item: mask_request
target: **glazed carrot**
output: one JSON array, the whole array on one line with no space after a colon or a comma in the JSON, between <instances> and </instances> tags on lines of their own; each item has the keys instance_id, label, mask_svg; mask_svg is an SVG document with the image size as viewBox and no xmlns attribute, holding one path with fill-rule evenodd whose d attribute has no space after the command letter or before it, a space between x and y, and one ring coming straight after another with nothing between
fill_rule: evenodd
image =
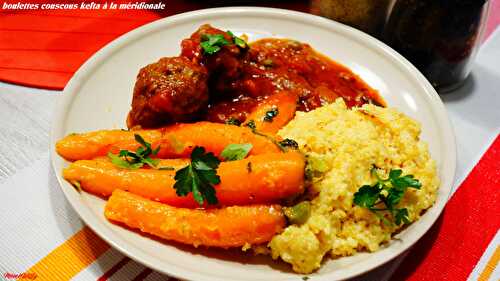
<instances>
[{"instance_id":1,"label":"glazed carrot","mask_svg":"<svg viewBox=\"0 0 500 281\"><path fill-rule=\"evenodd\" d=\"M221 163L217 172L221 179L221 184L216 186L217 196L220 201L226 204L246 204L271 202L298 194L302 192L304 188L304 175L305 161L302 154L295 151L284 153L271 153L252 156L242 160Z\"/></svg>"},{"instance_id":2,"label":"glazed carrot","mask_svg":"<svg viewBox=\"0 0 500 281\"><path fill-rule=\"evenodd\" d=\"M275 202L280 199L288 197L302 192L304 187L304 158L300 153L293 151L285 153L271 153L252 156L242 160L226 162L222 162L217 170L221 183L215 186L217 199L221 205L238 205ZM70 182L78 182L83 190L102 196L109 196L116 189L126 190L143 197L178 207L198 207L191 194L184 197L178 196L173 187L175 183L175 171L148 169L129 170L118 168L105 158L99 158L92 160L80 160L72 163L63 172L63 177ZM188 164L188 160L175 159L173 160L163 160L159 163L160 167L170 166L176 169L180 169Z\"/></svg>"},{"instance_id":3,"label":"glazed carrot","mask_svg":"<svg viewBox=\"0 0 500 281\"><path fill-rule=\"evenodd\" d=\"M135 150L139 145L134 138L134 133L141 135L147 142L152 142L160 139L162 135L161 131L157 130L140 130L136 131L114 130L101 130L79 134L74 133L67 136L60 140L56 144L56 150L59 155L68 160L72 161L82 159L91 159L97 156L106 155L111 148L118 143L122 143L123 144L119 147L123 149Z\"/></svg>"},{"instance_id":4,"label":"glazed carrot","mask_svg":"<svg viewBox=\"0 0 500 281\"><path fill-rule=\"evenodd\" d=\"M275 94L264 100L256 106L256 107L248 116L244 125L252 120L255 124L256 130L263 133L274 134L289 122L295 115L297 104L297 96L286 91L282 91Z\"/></svg>"},{"instance_id":5,"label":"glazed carrot","mask_svg":"<svg viewBox=\"0 0 500 281\"><path fill-rule=\"evenodd\" d=\"M195 146L202 146L208 151L219 155L222 150L229 144L236 143L251 143L253 147L249 154L254 155L270 152L277 152L281 150L268 138L255 134L249 128L217 123L203 122L188 124L178 124L154 130L141 130L133 131L111 130L103 130L80 134L74 134L66 136L56 144L56 149L59 154L66 159L71 161L85 159L92 159L96 157L105 155L110 151L115 153L122 149L135 150L139 145L134 139L134 134L140 135L155 148L160 144L161 148L157 156L159 158L171 158L188 157Z\"/></svg>"},{"instance_id":6,"label":"glazed carrot","mask_svg":"<svg viewBox=\"0 0 500 281\"><path fill-rule=\"evenodd\" d=\"M107 157L99 157L92 160L79 160L72 163L68 167L63 170L63 177L71 183L78 182L83 190L101 196L108 197L116 189L123 189L153 200L160 201L164 196L165 190L169 187L167 192L175 194L175 190L173 188L175 171L189 164L189 159L173 159L160 161L157 167L171 167L176 170L167 170L145 169L129 170L116 167Z\"/></svg>"},{"instance_id":7,"label":"glazed carrot","mask_svg":"<svg viewBox=\"0 0 500 281\"><path fill-rule=\"evenodd\" d=\"M270 139L252 132L250 128L203 121L191 124L179 124L165 128L165 133L160 142L158 143L162 148L158 154L158 158L167 158L186 157L190 155L194 146L203 146L208 152L212 152L218 156L226 146L230 144L235 144L250 143L253 147L249 155L256 155L271 152L279 152L280 148Z\"/></svg>"},{"instance_id":8,"label":"glazed carrot","mask_svg":"<svg viewBox=\"0 0 500 281\"><path fill-rule=\"evenodd\" d=\"M137 195L116 189L105 206L105 217L112 221L121 223L129 227L169 240L192 245L196 247L200 245L227 248L247 245L260 244L271 240L274 235L282 231L285 225L285 219L279 205L265 205L237 206L206 210L178 208L143 198Z\"/></svg>"}]
</instances>

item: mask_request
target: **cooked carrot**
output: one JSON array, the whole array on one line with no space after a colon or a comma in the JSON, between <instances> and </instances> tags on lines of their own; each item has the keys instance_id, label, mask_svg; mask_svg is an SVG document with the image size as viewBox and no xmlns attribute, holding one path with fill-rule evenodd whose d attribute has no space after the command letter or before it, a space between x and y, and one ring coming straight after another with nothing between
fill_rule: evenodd
<instances>
[{"instance_id":1,"label":"cooked carrot","mask_svg":"<svg viewBox=\"0 0 500 281\"><path fill-rule=\"evenodd\" d=\"M63 170L63 177L71 183L78 182L82 189L97 195L107 197L116 189L126 190L153 200L162 201L165 192L170 193L174 193L170 196L175 196L175 191L173 188L175 171L189 164L189 159L173 159L160 161L157 167L171 167L176 169L172 171L168 170L145 169L129 170L116 167L110 160L105 157L99 157L92 160L79 160L72 163L68 167Z\"/></svg>"},{"instance_id":2,"label":"cooked carrot","mask_svg":"<svg viewBox=\"0 0 500 281\"><path fill-rule=\"evenodd\" d=\"M63 157L68 160L91 159L100 155L106 155L109 150L117 143L122 143L120 148L133 150L140 145L134 140L134 133L140 135L148 142L152 142L161 138L162 134L160 130L140 130L136 131L114 130L100 130L91 132L79 134L74 133L67 136L60 140L56 144L56 151Z\"/></svg>"},{"instance_id":3,"label":"cooked carrot","mask_svg":"<svg viewBox=\"0 0 500 281\"><path fill-rule=\"evenodd\" d=\"M297 95L284 91L275 94L264 100L256 106L256 107L248 116L244 125L251 121L255 123L256 130L263 133L274 134L289 122L295 115L298 100Z\"/></svg>"},{"instance_id":4,"label":"cooked carrot","mask_svg":"<svg viewBox=\"0 0 500 281\"><path fill-rule=\"evenodd\" d=\"M282 231L285 225L285 219L279 205L266 205L236 206L207 210L178 208L143 198L137 195L116 189L105 206L105 217L112 221L122 223L129 227L169 240L192 245L196 247L200 245L227 248L248 245L260 244L271 240L274 235Z\"/></svg>"},{"instance_id":5,"label":"cooked carrot","mask_svg":"<svg viewBox=\"0 0 500 281\"><path fill-rule=\"evenodd\" d=\"M161 147L158 158L168 158L185 157L189 156L195 146L203 146L208 152L212 152L218 156L226 146L230 144L237 144L250 143L253 147L250 152L250 155L256 155L271 152L279 152L280 148L268 138L253 133L250 128L203 121L191 124L179 124L165 128L165 133L160 142L158 143Z\"/></svg>"},{"instance_id":6,"label":"cooked carrot","mask_svg":"<svg viewBox=\"0 0 500 281\"><path fill-rule=\"evenodd\" d=\"M208 151L219 155L222 150L229 144L236 143L251 143L253 147L249 154L254 155L270 152L279 152L278 146L270 139L253 133L249 128L223 124L206 122L199 122L190 124L178 124L163 128L154 130L141 130L133 131L111 130L103 130L86 133L69 135L56 143L56 149L59 154L66 159L71 161L85 159L92 159L96 157L105 155L110 151L117 152L121 149L135 150L139 145L134 139L134 134L140 135L155 148L160 144L161 148L157 156L159 158L171 158L188 157L195 146L202 146Z\"/></svg>"},{"instance_id":7,"label":"cooked carrot","mask_svg":"<svg viewBox=\"0 0 500 281\"><path fill-rule=\"evenodd\" d=\"M217 170L221 183L215 186L217 199L221 205L238 205L275 202L280 199L288 197L302 192L304 187L304 158L300 153L293 151L285 153L271 153L252 156L242 160L226 162L222 162ZM92 160L80 160L72 163L63 172L63 177L70 182L78 182L84 190L102 196L108 196L116 189L126 190L149 199L180 207L198 207L191 194L183 197L178 196L174 188L175 180L174 181L175 171L150 169L127 170L116 167L104 157ZM182 168L188 164L188 159L160 160L159 167L172 167L176 169Z\"/></svg>"}]
</instances>

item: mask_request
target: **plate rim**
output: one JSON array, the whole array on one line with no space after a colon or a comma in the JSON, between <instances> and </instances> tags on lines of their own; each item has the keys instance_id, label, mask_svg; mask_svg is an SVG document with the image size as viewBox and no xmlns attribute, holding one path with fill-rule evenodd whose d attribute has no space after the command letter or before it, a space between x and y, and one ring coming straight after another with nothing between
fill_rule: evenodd
<instances>
[{"instance_id":1,"label":"plate rim","mask_svg":"<svg viewBox=\"0 0 500 281\"><path fill-rule=\"evenodd\" d=\"M425 221L420 224L420 228L414 229L411 238L406 240L401 250L386 253L385 258L375 261L367 260L362 263L371 262L371 266L363 266L352 269L344 270L345 274L334 276L335 272L318 275L314 275L314 280L340 280L354 277L379 267L404 253L422 237L439 218L452 192L452 188L455 180L456 164L456 140L448 114L441 99L435 90L423 75L407 60L391 48L372 36L340 23L317 16L306 13L282 9L247 6L243 7L230 7L203 9L184 13L157 20L125 33L106 45L88 59L75 73L64 89L57 103L50 133L50 147L51 163L56 175L59 185L70 204L87 226L111 246L125 255L150 268L177 278L187 278L191 280L221 280L216 276L207 276L199 273L174 266L160 267L155 259L133 245L129 244L102 223L82 201L78 193L72 189L65 188L66 182L62 178L57 161L63 161L54 149L56 142L65 130L65 118L73 102L77 92L86 79L107 57L135 40L170 24L181 23L199 18L218 17L233 17L239 14L273 17L293 17L294 21L329 29L358 41L365 40L372 50L380 54L390 57L392 64L406 72L411 74L426 91L420 94L426 97L432 106L431 110L437 118L437 122L441 137L449 141L443 154L443 162L453 164L444 166L440 174L449 176L441 181L438 191L448 191L442 200L438 201L439 197L431 208L434 212L434 218L429 221ZM297 273L297 278L303 275Z\"/></svg>"}]
</instances>

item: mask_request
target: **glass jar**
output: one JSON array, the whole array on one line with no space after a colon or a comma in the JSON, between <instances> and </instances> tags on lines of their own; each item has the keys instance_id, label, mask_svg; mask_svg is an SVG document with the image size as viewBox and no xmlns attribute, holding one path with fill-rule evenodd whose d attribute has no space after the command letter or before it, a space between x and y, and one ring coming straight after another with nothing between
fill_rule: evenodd
<instances>
[{"instance_id":1,"label":"glass jar","mask_svg":"<svg viewBox=\"0 0 500 281\"><path fill-rule=\"evenodd\" d=\"M473 60L477 51L487 15L488 4L487 0L398 0L393 9L383 33L383 40L389 45L404 56L420 70L437 90L441 93L453 90L460 86L465 80L470 72Z\"/></svg>"},{"instance_id":2,"label":"glass jar","mask_svg":"<svg viewBox=\"0 0 500 281\"><path fill-rule=\"evenodd\" d=\"M312 0L311 5L311 12L314 14L329 18L336 21L349 25L375 36L379 35L385 22L389 5L392 0Z\"/></svg>"}]
</instances>

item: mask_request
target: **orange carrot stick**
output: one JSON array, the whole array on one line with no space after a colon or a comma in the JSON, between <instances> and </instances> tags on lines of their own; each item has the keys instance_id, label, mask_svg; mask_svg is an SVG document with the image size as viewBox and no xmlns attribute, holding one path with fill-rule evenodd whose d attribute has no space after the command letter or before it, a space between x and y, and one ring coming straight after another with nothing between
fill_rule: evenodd
<instances>
[{"instance_id":1,"label":"orange carrot stick","mask_svg":"<svg viewBox=\"0 0 500 281\"><path fill-rule=\"evenodd\" d=\"M276 202L280 199L288 197L302 192L304 187L304 158L300 153L293 151L285 153L273 153L251 156L242 160L226 162L222 162L217 170L221 183L215 186L217 199L221 205L239 205ZM93 160L80 160L72 163L63 172L63 177L70 182L78 182L83 189L94 194L102 196L109 196L116 189L125 190L152 200L158 201L179 207L199 207L191 193L187 196L179 197L173 187L175 183L175 171L150 169L144 169L130 170L118 168L105 158L100 158ZM178 159L160 161L159 167L171 167L179 169L189 164L188 160Z\"/></svg>"},{"instance_id":2,"label":"orange carrot stick","mask_svg":"<svg viewBox=\"0 0 500 281\"><path fill-rule=\"evenodd\" d=\"M248 245L260 244L271 240L274 235L282 231L285 225L285 220L279 205L267 205L237 206L206 210L178 208L143 198L137 195L116 189L105 206L105 217L112 221L122 223L129 227L169 240L192 245L196 247L200 245L227 248Z\"/></svg>"},{"instance_id":3,"label":"orange carrot stick","mask_svg":"<svg viewBox=\"0 0 500 281\"><path fill-rule=\"evenodd\" d=\"M203 146L208 152L212 152L218 155L228 144L237 143L251 143L253 147L249 154L254 155L270 152L276 152L280 151L278 146L270 139L253 133L249 128L223 124L206 122L200 122L189 124L178 124L159 129L151 130L124 131L120 130L103 130L80 134L74 134L66 136L56 144L56 151L64 158L71 161L85 159L92 159L96 157L106 155L109 151L116 153L121 149L125 149L134 151L139 145L134 139L134 134L140 135L155 148L160 144L161 148L157 156L159 158L171 158L188 157L195 146Z\"/></svg>"},{"instance_id":4,"label":"orange carrot stick","mask_svg":"<svg viewBox=\"0 0 500 281\"><path fill-rule=\"evenodd\" d=\"M60 140L56 144L56 150L59 155L68 160L72 161L82 159L91 159L97 156L106 155L109 150L117 143L122 143L120 148L134 151L139 145L134 138L134 133L140 135L148 142L152 142L161 138L162 134L160 130L140 130L136 131L114 130L100 130L91 132L79 134L74 133L67 136Z\"/></svg>"},{"instance_id":5,"label":"orange carrot stick","mask_svg":"<svg viewBox=\"0 0 500 281\"><path fill-rule=\"evenodd\" d=\"M297 96L286 91L282 91L273 95L259 103L253 111L248 116L244 125L248 124L248 122L253 121L256 127L256 130L263 133L274 134L289 122L295 115L297 104Z\"/></svg>"},{"instance_id":6,"label":"orange carrot stick","mask_svg":"<svg viewBox=\"0 0 500 281\"><path fill-rule=\"evenodd\" d=\"M203 121L192 124L179 124L166 128L164 135L158 144L161 148L158 157L165 158L188 157L195 146L201 146L205 148L207 152L212 152L218 156L228 144L237 144L250 143L253 147L249 155L256 155L271 152L279 152L280 148L270 139L252 132L250 128L224 124L207 122Z\"/></svg>"}]
</instances>

